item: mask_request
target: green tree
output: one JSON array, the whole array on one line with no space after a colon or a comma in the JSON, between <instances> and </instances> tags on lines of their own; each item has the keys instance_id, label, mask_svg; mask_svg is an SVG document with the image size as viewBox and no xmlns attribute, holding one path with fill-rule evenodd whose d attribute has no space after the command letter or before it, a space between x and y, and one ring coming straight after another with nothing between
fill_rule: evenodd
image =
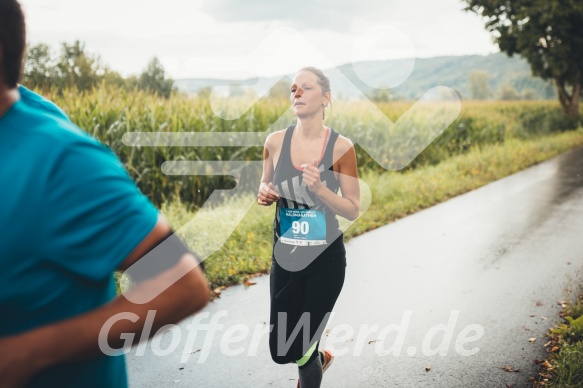
<instances>
[{"instance_id":1,"label":"green tree","mask_svg":"<svg viewBox=\"0 0 583 388\"><path fill-rule=\"evenodd\" d=\"M402 100L403 98L397 94L394 90L390 89L383 85L381 89L374 88L366 95L369 99L375 102L381 103L386 102Z\"/></svg>"},{"instance_id":2,"label":"green tree","mask_svg":"<svg viewBox=\"0 0 583 388\"><path fill-rule=\"evenodd\" d=\"M527 88L523 90L521 95L521 99L526 100L537 100L539 97L537 91L531 88Z\"/></svg>"},{"instance_id":3,"label":"green tree","mask_svg":"<svg viewBox=\"0 0 583 388\"><path fill-rule=\"evenodd\" d=\"M136 75L130 75L130 76L124 79L126 87L130 89L133 89L140 88L140 78Z\"/></svg>"},{"instance_id":4,"label":"green tree","mask_svg":"<svg viewBox=\"0 0 583 388\"><path fill-rule=\"evenodd\" d=\"M43 43L27 47L26 61L24 66L23 83L30 88L47 89L53 85L56 75L55 61L48 45L42 44Z\"/></svg>"},{"instance_id":5,"label":"green tree","mask_svg":"<svg viewBox=\"0 0 583 388\"><path fill-rule=\"evenodd\" d=\"M517 54L527 59L535 76L553 80L557 89L560 102L566 115L576 123L579 117L579 103L583 78L583 2L579 0L462 0L468 5L464 10L474 12L486 18L486 29L491 32L501 51L510 56Z\"/></svg>"},{"instance_id":6,"label":"green tree","mask_svg":"<svg viewBox=\"0 0 583 388\"><path fill-rule=\"evenodd\" d=\"M488 83L488 73L484 71L473 71L469 76L469 87L471 98L475 100L485 100L491 96L491 90Z\"/></svg>"},{"instance_id":7,"label":"green tree","mask_svg":"<svg viewBox=\"0 0 583 388\"><path fill-rule=\"evenodd\" d=\"M26 59L24 66L24 75L23 80L24 84L32 88L46 89L51 87L55 87L60 90L73 87L80 91L89 90L104 80L119 85L124 83L123 78L118 74L101 65L99 58L86 53L84 43L76 41L70 44L63 41L59 56L52 53L48 45L42 43L28 47Z\"/></svg>"},{"instance_id":8,"label":"green tree","mask_svg":"<svg viewBox=\"0 0 583 388\"><path fill-rule=\"evenodd\" d=\"M84 91L89 90L101 82L107 70L101 65L98 57L85 53L85 44L75 40L74 44L63 43L61 49L61 54L58 63L56 64L57 80L57 84L60 88L75 87L80 91Z\"/></svg>"},{"instance_id":9,"label":"green tree","mask_svg":"<svg viewBox=\"0 0 583 388\"><path fill-rule=\"evenodd\" d=\"M174 82L166 77L165 71L156 57L150 62L140 77L133 75L125 78L120 74L101 64L99 57L86 52L84 43L77 41L72 43L63 42L59 54L53 53L48 45L40 44L28 46L24 70L23 83L30 88L39 89L47 89L53 87L60 91L69 88L75 88L79 91L86 91L98 86L107 85L124 88L130 90L137 88L147 90L168 97L172 91Z\"/></svg>"},{"instance_id":10,"label":"green tree","mask_svg":"<svg viewBox=\"0 0 583 388\"><path fill-rule=\"evenodd\" d=\"M153 92L164 97L169 97L173 89L174 81L171 79L166 78L166 73L158 58L154 57L148 64L146 68L140 76L139 79L139 87L145 90Z\"/></svg>"},{"instance_id":11,"label":"green tree","mask_svg":"<svg viewBox=\"0 0 583 388\"><path fill-rule=\"evenodd\" d=\"M123 78L122 75L115 71L107 69L105 69L105 72L102 78L103 78L103 82L104 84L122 88L127 87L131 87L129 81Z\"/></svg>"},{"instance_id":12,"label":"green tree","mask_svg":"<svg viewBox=\"0 0 583 388\"><path fill-rule=\"evenodd\" d=\"M519 94L515 88L511 86L506 84L501 87L499 93L499 99L502 100L516 100L519 98Z\"/></svg>"}]
</instances>

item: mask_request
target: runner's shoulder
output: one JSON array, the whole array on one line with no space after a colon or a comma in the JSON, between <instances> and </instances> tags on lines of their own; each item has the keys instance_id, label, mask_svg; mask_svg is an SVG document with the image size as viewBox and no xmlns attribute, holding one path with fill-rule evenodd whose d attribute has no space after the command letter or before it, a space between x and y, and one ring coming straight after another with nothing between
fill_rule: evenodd
<instances>
[{"instance_id":1,"label":"runner's shoulder","mask_svg":"<svg viewBox=\"0 0 583 388\"><path fill-rule=\"evenodd\" d=\"M282 146L283 140L285 136L286 129L283 129L272 133L268 135L265 141L265 146L268 148L274 147L277 148Z\"/></svg>"},{"instance_id":2,"label":"runner's shoulder","mask_svg":"<svg viewBox=\"0 0 583 388\"><path fill-rule=\"evenodd\" d=\"M334 147L334 151L339 153L344 154L354 147L354 145L352 141L348 138L342 135L339 135Z\"/></svg>"}]
</instances>

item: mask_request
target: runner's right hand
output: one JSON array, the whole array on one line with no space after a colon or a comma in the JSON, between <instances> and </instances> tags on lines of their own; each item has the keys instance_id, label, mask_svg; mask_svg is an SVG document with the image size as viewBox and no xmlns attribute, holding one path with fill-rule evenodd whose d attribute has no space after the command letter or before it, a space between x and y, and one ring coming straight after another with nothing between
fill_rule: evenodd
<instances>
[{"instance_id":1,"label":"runner's right hand","mask_svg":"<svg viewBox=\"0 0 583 388\"><path fill-rule=\"evenodd\" d=\"M258 195L258 204L265 206L269 206L280 198L273 185L272 182L267 183L261 182Z\"/></svg>"}]
</instances>

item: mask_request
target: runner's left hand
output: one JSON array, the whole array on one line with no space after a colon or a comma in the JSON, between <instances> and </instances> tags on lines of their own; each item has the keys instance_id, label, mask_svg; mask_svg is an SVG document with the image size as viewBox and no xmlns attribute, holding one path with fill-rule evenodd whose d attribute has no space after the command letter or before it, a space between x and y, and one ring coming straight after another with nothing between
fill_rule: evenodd
<instances>
[{"instance_id":1,"label":"runner's left hand","mask_svg":"<svg viewBox=\"0 0 583 388\"><path fill-rule=\"evenodd\" d=\"M321 183L320 178L320 172L317 166L317 162L314 158L311 164L302 164L301 166L303 169L303 180L306 184L310 191L318 195L322 190L325 186Z\"/></svg>"}]
</instances>

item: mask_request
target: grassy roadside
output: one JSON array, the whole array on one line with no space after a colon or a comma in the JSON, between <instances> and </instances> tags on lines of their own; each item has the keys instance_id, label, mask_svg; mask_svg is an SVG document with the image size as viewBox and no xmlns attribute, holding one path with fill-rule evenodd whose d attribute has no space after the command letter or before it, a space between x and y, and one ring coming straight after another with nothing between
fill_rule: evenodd
<instances>
[{"instance_id":1,"label":"grassy roadside","mask_svg":"<svg viewBox=\"0 0 583 388\"><path fill-rule=\"evenodd\" d=\"M536 381L533 381L533 387L548 387L552 388L583 387L583 294L579 294L578 298L573 302L564 302L564 307L560 314L563 319L563 323L559 324L550 330L548 336L550 339L545 345L549 354L548 358L539 362L542 369Z\"/></svg>"},{"instance_id":2,"label":"grassy roadside","mask_svg":"<svg viewBox=\"0 0 583 388\"><path fill-rule=\"evenodd\" d=\"M412 213L474 189L548 159L565 151L583 145L583 127L578 130L526 140L510 139L501 144L473 147L468 153L455 156L439 164L402 172L366 173L360 178L369 185L372 196L371 207L345 232L345 241L355 236L384 225ZM223 246L206 260L207 276L214 288L240 283L255 274L267 272L270 266L274 207L269 208L253 205ZM230 201L213 209L198 212L208 224L183 226L193 219L196 213L189 211L187 207L178 202L167 203L162 206L162 211L168 218L171 224L196 252L202 252L228 228L228 224L236 215L246 211L255 200L255 196L250 194Z\"/></svg>"}]
</instances>

